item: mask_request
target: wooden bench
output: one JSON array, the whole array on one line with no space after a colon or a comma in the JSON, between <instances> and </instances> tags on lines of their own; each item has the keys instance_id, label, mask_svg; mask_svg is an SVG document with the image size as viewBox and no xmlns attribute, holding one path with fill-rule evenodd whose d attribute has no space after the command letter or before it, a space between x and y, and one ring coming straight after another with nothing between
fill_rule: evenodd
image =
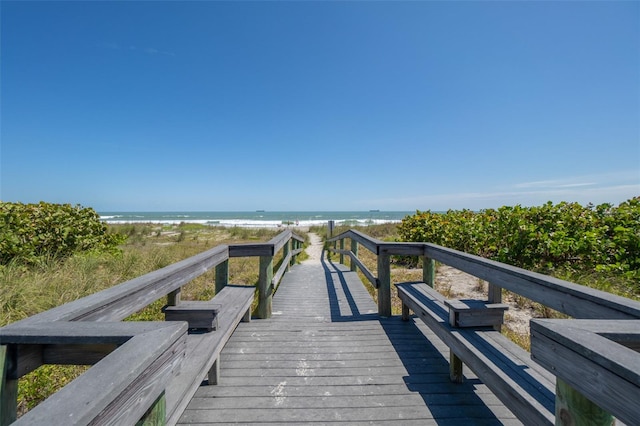
<instances>
[{"instance_id":1,"label":"wooden bench","mask_svg":"<svg viewBox=\"0 0 640 426\"><path fill-rule=\"evenodd\" d=\"M207 377L209 385L218 384L220 369L219 354L239 323L251 321L251 304L254 298L255 288L246 286L234 286L226 285L211 301L178 303L175 307L171 307L170 311L180 311L181 305L184 311L174 316L180 320L185 319L189 316L189 311L196 312L196 316L200 317L208 309L215 310L216 329L211 331L190 329L187 339L186 355L179 373L167 386L166 395L166 419L167 425L175 425L198 388Z\"/></svg>"},{"instance_id":2,"label":"wooden bench","mask_svg":"<svg viewBox=\"0 0 640 426\"><path fill-rule=\"evenodd\" d=\"M469 303L462 301L449 301L441 294L423 282L396 283L399 298L402 300L403 320L409 320L409 310L414 312L451 350L451 373L452 381L460 381L462 377L462 363L466 364L478 377L514 414L519 420L528 425L552 425L555 421L555 376L533 361L529 353L512 342L491 326L505 309L504 305L491 305L483 302ZM465 317L463 327L456 326L455 318L461 318L454 311L464 310L464 304L475 310ZM481 317L480 326L473 326L473 316ZM487 309L488 315L481 313Z\"/></svg>"}]
</instances>

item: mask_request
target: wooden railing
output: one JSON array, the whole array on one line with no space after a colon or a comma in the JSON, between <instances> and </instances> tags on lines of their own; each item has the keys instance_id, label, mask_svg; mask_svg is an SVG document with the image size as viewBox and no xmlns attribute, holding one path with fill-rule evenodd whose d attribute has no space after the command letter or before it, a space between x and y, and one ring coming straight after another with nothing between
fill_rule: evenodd
<instances>
[{"instance_id":1,"label":"wooden railing","mask_svg":"<svg viewBox=\"0 0 640 426\"><path fill-rule=\"evenodd\" d=\"M271 314L271 297L280 280L302 249L303 239L287 230L266 243L228 245L221 245L197 255L110 288L0 328L0 426L16 421L17 380L44 364L94 365L82 375L23 416L17 422L21 424L135 424L139 419L147 420L156 415L155 408L162 403L165 387L171 376L177 373L185 353L187 326L182 322L120 322L162 297L167 297L167 305L179 304L181 287L214 267L216 292L228 284L229 258L256 256L260 258L259 280L257 285L258 301L255 313L258 318L269 318ZM274 256L283 249L281 267L274 273Z\"/></svg>"},{"instance_id":2,"label":"wooden railing","mask_svg":"<svg viewBox=\"0 0 640 426\"><path fill-rule=\"evenodd\" d=\"M344 256L350 257L351 271L359 269L377 290L379 314L384 317L391 316L391 255L418 256L423 259L423 281L433 287L435 279L435 261L439 262L489 282L488 299L489 303L501 303L503 288L576 319L572 320L532 320L531 346L532 358L556 375L559 386L586 398L628 424L635 424L640 417L640 323L640 302L573 283L429 243L400 243L379 241L353 229L328 239L329 252L340 254L340 263L344 263ZM377 256L377 274L369 270L357 256L360 244ZM350 240L350 249L345 248L346 239ZM599 380L585 380L586 376Z\"/></svg>"}]
</instances>

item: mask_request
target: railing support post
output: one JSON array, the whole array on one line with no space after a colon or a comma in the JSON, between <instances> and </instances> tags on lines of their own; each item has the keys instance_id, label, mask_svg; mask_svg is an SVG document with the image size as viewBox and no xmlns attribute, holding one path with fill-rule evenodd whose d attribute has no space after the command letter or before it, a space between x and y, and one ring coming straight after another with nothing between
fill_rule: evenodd
<instances>
[{"instance_id":1,"label":"railing support post","mask_svg":"<svg viewBox=\"0 0 640 426\"><path fill-rule=\"evenodd\" d=\"M558 377L556 377L555 426L569 426L585 424L596 426L607 426L614 425L615 420L613 416L595 404Z\"/></svg>"},{"instance_id":2,"label":"railing support post","mask_svg":"<svg viewBox=\"0 0 640 426\"><path fill-rule=\"evenodd\" d=\"M496 285L489 283L488 288L488 303L502 303L502 288ZM502 323L494 326L494 330L501 331L502 327Z\"/></svg>"},{"instance_id":3,"label":"railing support post","mask_svg":"<svg viewBox=\"0 0 640 426\"><path fill-rule=\"evenodd\" d=\"M273 269L273 256L260 256L258 291L258 298L257 317L263 319L267 319L271 317L272 311L272 291Z\"/></svg>"},{"instance_id":4,"label":"railing support post","mask_svg":"<svg viewBox=\"0 0 640 426\"><path fill-rule=\"evenodd\" d=\"M17 389L18 379L9 378L11 370L15 367L15 360L12 353L7 345L0 345L0 426L12 424L17 418Z\"/></svg>"},{"instance_id":5,"label":"railing support post","mask_svg":"<svg viewBox=\"0 0 640 426\"><path fill-rule=\"evenodd\" d=\"M292 240L290 238L285 245L283 247L283 259L286 259L291 250L291 244ZM288 260L287 262L285 272L288 272L290 269L290 264Z\"/></svg>"},{"instance_id":6,"label":"railing support post","mask_svg":"<svg viewBox=\"0 0 640 426\"><path fill-rule=\"evenodd\" d=\"M463 363L461 359L450 350L450 381L454 383L463 383L464 381Z\"/></svg>"},{"instance_id":7,"label":"railing support post","mask_svg":"<svg viewBox=\"0 0 640 426\"><path fill-rule=\"evenodd\" d=\"M351 241L351 251L356 258L358 255L358 242L356 241L352 238ZM350 270L354 272L357 272L357 264L351 258L350 263Z\"/></svg>"},{"instance_id":8,"label":"railing support post","mask_svg":"<svg viewBox=\"0 0 640 426\"><path fill-rule=\"evenodd\" d=\"M391 317L391 282L390 259L390 255L381 248L377 258L378 282L378 309L380 317Z\"/></svg>"},{"instance_id":9,"label":"railing support post","mask_svg":"<svg viewBox=\"0 0 640 426\"><path fill-rule=\"evenodd\" d=\"M435 275L436 273L435 260L430 258L426 256L423 256L423 281L428 285L433 288L435 283Z\"/></svg>"},{"instance_id":10,"label":"railing support post","mask_svg":"<svg viewBox=\"0 0 640 426\"><path fill-rule=\"evenodd\" d=\"M166 423L166 401L165 392L162 393L149 409L143 416L136 424L136 426L164 426Z\"/></svg>"},{"instance_id":11,"label":"railing support post","mask_svg":"<svg viewBox=\"0 0 640 426\"><path fill-rule=\"evenodd\" d=\"M291 242L292 246L291 246L293 251L294 251L298 250L299 246L299 241L295 239L292 239ZM297 256L297 254L294 254L291 258L290 262L290 266L291 266L295 265Z\"/></svg>"},{"instance_id":12,"label":"railing support post","mask_svg":"<svg viewBox=\"0 0 640 426\"><path fill-rule=\"evenodd\" d=\"M180 303L181 297L181 288L179 288L167 294L167 305L170 306L176 306Z\"/></svg>"},{"instance_id":13,"label":"railing support post","mask_svg":"<svg viewBox=\"0 0 640 426\"><path fill-rule=\"evenodd\" d=\"M344 250L345 246L345 239L343 238L341 239L340 240L340 250ZM339 261L340 264L344 264L344 255L341 251Z\"/></svg>"},{"instance_id":14,"label":"railing support post","mask_svg":"<svg viewBox=\"0 0 640 426\"><path fill-rule=\"evenodd\" d=\"M215 266L215 291L217 295L228 283L229 273L229 259Z\"/></svg>"}]
</instances>

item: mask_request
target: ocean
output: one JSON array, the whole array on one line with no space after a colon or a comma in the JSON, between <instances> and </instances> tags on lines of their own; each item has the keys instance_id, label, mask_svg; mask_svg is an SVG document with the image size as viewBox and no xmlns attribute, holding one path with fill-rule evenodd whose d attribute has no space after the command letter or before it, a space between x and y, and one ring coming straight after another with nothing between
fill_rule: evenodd
<instances>
[{"instance_id":1,"label":"ocean","mask_svg":"<svg viewBox=\"0 0 640 426\"><path fill-rule=\"evenodd\" d=\"M385 223L397 223L407 216L416 212L394 212L376 211L364 211L342 212L318 211L283 212L267 211L241 212L99 212L102 220L107 223L114 224L137 223L160 223L165 224L196 223L214 226L239 227L269 227L298 226L305 227L317 225L326 225L329 220L334 220L336 225L345 225L349 226L378 224Z\"/></svg>"}]
</instances>

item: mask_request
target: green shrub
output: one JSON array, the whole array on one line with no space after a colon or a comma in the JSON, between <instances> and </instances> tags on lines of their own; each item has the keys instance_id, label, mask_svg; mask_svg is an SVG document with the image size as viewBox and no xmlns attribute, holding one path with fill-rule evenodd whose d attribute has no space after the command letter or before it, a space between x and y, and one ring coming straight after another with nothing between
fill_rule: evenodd
<instances>
[{"instance_id":1,"label":"green shrub","mask_svg":"<svg viewBox=\"0 0 640 426\"><path fill-rule=\"evenodd\" d=\"M640 280L640 197L635 197L615 207L610 204L580 206L580 204L563 202L556 204L550 202L537 207L507 206L475 212L468 210L451 210L445 213L422 212L406 217L398 227L400 241L429 242L528 269L544 271L559 270L577 270L611 272L632 280Z\"/></svg>"},{"instance_id":2,"label":"green shrub","mask_svg":"<svg viewBox=\"0 0 640 426\"><path fill-rule=\"evenodd\" d=\"M124 242L124 237L118 234L109 233L106 225L101 221L99 216L92 208L84 208L78 205L45 203L29 204L1 202L0 207L0 264L6 265L11 261L28 264L34 264L40 262L44 259L57 259L69 257L73 253L92 251L117 251L118 245Z\"/></svg>"}]
</instances>

